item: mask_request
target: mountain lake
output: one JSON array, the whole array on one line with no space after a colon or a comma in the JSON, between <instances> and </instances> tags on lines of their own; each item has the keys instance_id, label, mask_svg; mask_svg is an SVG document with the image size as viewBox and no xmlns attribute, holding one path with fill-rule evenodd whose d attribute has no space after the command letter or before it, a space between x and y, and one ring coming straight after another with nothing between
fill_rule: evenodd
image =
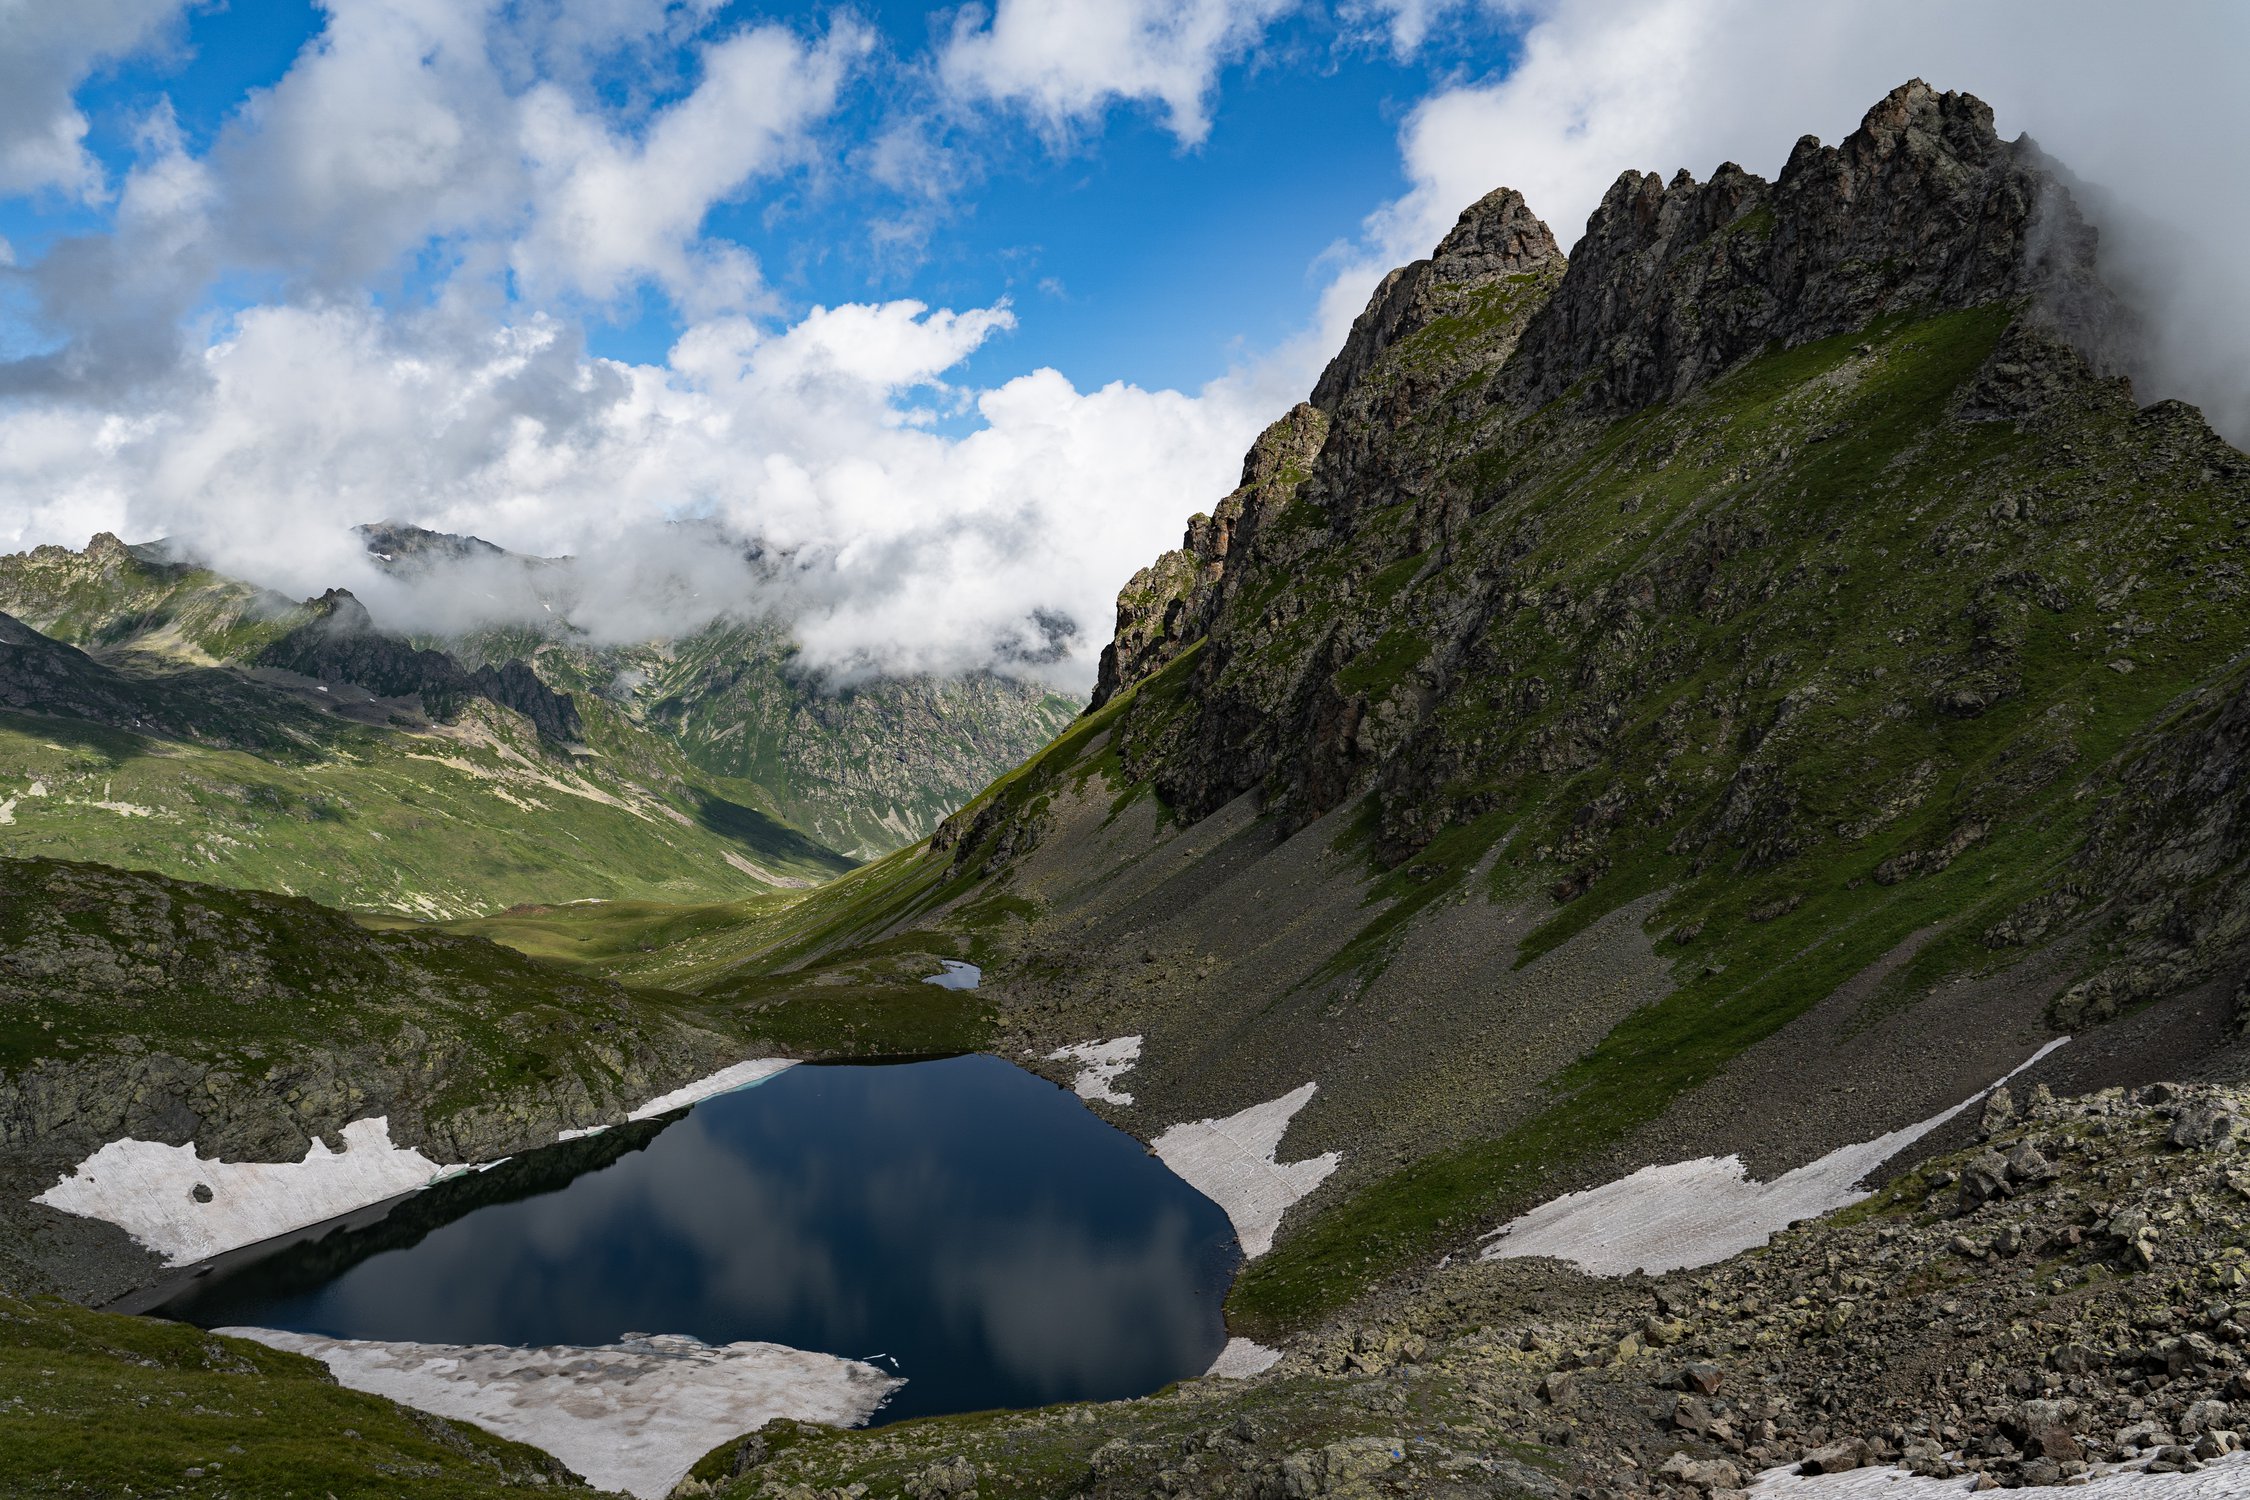
<instances>
[{"instance_id":1,"label":"mountain lake","mask_svg":"<svg viewBox=\"0 0 2250 1500\"><path fill-rule=\"evenodd\" d=\"M1226 1343L1221 1304L1241 1258L1227 1214L1066 1090L988 1054L875 1065L806 1064L660 1119L620 1126L443 1181L384 1208L224 1257L148 1311L206 1327L252 1326L337 1338L457 1345L601 1346L635 1334L683 1334L712 1345L757 1340L869 1362L906 1381L872 1420L1141 1395L1205 1370Z\"/></svg>"}]
</instances>

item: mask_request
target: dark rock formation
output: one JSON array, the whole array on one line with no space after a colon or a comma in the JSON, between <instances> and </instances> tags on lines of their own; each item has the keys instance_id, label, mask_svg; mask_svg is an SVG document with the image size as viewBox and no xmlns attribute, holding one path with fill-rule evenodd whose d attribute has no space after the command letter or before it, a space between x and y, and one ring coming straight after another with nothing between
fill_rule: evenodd
<instances>
[{"instance_id":1,"label":"dark rock formation","mask_svg":"<svg viewBox=\"0 0 2250 1500\"><path fill-rule=\"evenodd\" d=\"M0 613L0 708L80 718L123 730L179 732L181 728L156 695L73 647L44 636L8 614Z\"/></svg>"},{"instance_id":2,"label":"dark rock formation","mask_svg":"<svg viewBox=\"0 0 2250 1500\"><path fill-rule=\"evenodd\" d=\"M425 570L435 564L477 560L499 560L512 556L506 550L478 537L438 532L394 520L385 520L354 527L370 555L394 571ZM538 559L520 559L528 563Z\"/></svg>"},{"instance_id":3,"label":"dark rock formation","mask_svg":"<svg viewBox=\"0 0 2250 1500\"><path fill-rule=\"evenodd\" d=\"M2094 271L2095 236L2035 145L1999 139L1989 105L1962 93L1940 94L1917 79L1888 94L1840 146L1802 138L1772 185L1728 162L1703 184L1682 170L1667 185L1654 174L1627 172L1609 190L1571 254L1571 268L1530 327L1504 389L1525 407L1549 402L1592 375L1580 398L1594 409L1615 414L1674 398L1773 342L1788 346L1863 327L1884 314L1963 307L2038 294L2077 308L2113 306Z\"/></svg>"},{"instance_id":4,"label":"dark rock formation","mask_svg":"<svg viewBox=\"0 0 2250 1500\"><path fill-rule=\"evenodd\" d=\"M1203 636L1228 594L1227 558L1237 544L1287 506L1308 473L1328 430L1328 415L1314 404L1302 403L1264 431L1245 457L1241 483L1208 514L1191 517L1182 546L1136 574L1119 596L1115 634L1101 655L1099 676L1091 707L1099 708L1119 691L1155 672Z\"/></svg>"},{"instance_id":5,"label":"dark rock formation","mask_svg":"<svg viewBox=\"0 0 2250 1500\"><path fill-rule=\"evenodd\" d=\"M571 696L548 689L524 663L514 660L468 672L444 652L421 649L377 629L368 611L348 590L332 589L308 604L315 616L260 653L256 663L329 682L349 683L384 697L418 696L433 718L455 719L470 698L482 698L521 714L534 724L542 738L562 744L580 739L584 730Z\"/></svg>"},{"instance_id":6,"label":"dark rock formation","mask_svg":"<svg viewBox=\"0 0 2250 1500\"><path fill-rule=\"evenodd\" d=\"M1390 271L1354 323L1344 346L1326 367L1311 396L1311 404L1332 416L1387 350L1450 310L1460 298L1511 277L1528 275L1563 262L1563 256L1547 226L1532 213L1517 190L1500 187L1467 209L1430 257Z\"/></svg>"}]
</instances>

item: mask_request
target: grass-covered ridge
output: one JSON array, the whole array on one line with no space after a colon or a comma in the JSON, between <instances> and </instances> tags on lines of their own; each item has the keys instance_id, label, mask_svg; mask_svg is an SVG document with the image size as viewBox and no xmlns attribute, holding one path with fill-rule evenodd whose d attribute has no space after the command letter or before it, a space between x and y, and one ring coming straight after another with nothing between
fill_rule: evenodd
<instances>
[{"instance_id":1,"label":"grass-covered ridge","mask_svg":"<svg viewBox=\"0 0 2250 1500\"><path fill-rule=\"evenodd\" d=\"M338 1386L319 1362L177 1324L91 1312L53 1299L21 1300L0 1293L0 1489L13 1498L176 1493L272 1500L330 1495L339 1500L390 1500L404 1492L439 1500L487 1500L535 1494L591 1494L551 1457L534 1449Z\"/></svg>"},{"instance_id":2,"label":"grass-covered ridge","mask_svg":"<svg viewBox=\"0 0 2250 1500\"><path fill-rule=\"evenodd\" d=\"M45 715L0 712L0 856L67 857L306 897L359 909L446 918L544 900L746 897L781 884L816 882L850 868L850 861L678 766L633 767L605 757L563 759L538 748L519 720L479 703L455 725L412 728L319 722L285 755L112 729Z\"/></svg>"},{"instance_id":3,"label":"grass-covered ridge","mask_svg":"<svg viewBox=\"0 0 2250 1500\"><path fill-rule=\"evenodd\" d=\"M760 785L697 768L678 747L596 693L580 693L576 715L584 744L559 744L520 714L480 696L445 705L442 719L421 697L386 698L351 680L318 681L261 666L264 650L318 614L198 569L146 559L106 537L82 553L51 547L0 559L0 606L45 633L10 649L13 669L0 684L0 856L77 858L319 899L328 904L425 916L460 916L526 902L599 898L724 899L831 878L854 863L790 824Z\"/></svg>"}]
</instances>

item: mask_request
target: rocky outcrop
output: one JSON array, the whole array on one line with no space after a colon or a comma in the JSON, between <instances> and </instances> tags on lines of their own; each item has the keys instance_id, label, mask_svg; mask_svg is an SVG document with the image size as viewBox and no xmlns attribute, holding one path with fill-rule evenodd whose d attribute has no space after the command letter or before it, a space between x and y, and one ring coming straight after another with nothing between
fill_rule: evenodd
<instances>
[{"instance_id":1,"label":"rocky outcrop","mask_svg":"<svg viewBox=\"0 0 2250 1500\"><path fill-rule=\"evenodd\" d=\"M2106 962L2055 1000L2056 1023L2077 1029L2242 964L2250 945L2250 684L2238 672L2227 686L2199 694L2203 700L2173 722L2155 727L2126 752L2113 789L2093 818L2090 832L2063 880L1986 933L1987 944L1999 948L2033 943L2087 920L2098 923ZM2238 1024L2250 1024L2250 981L2237 996Z\"/></svg>"},{"instance_id":2,"label":"rocky outcrop","mask_svg":"<svg viewBox=\"0 0 2250 1500\"><path fill-rule=\"evenodd\" d=\"M1528 331L1505 385L1510 398L1528 410L1572 391L1592 410L1614 415L1675 398L1771 344L1790 346L1863 327L1879 317L2038 296L2070 308L2072 326L2095 338L2113 304L2095 271L2095 235L2034 144L2000 139L1989 106L1967 94L1937 92L1917 79L1891 92L1839 146L1804 137L1771 185L1729 162L1703 184L1683 170L1666 183L1654 174L1627 172L1608 191L1572 253L1572 265Z\"/></svg>"},{"instance_id":3,"label":"rocky outcrop","mask_svg":"<svg viewBox=\"0 0 2250 1500\"><path fill-rule=\"evenodd\" d=\"M1265 430L1246 456L1240 484L1208 514L1191 517L1182 546L1136 573L1119 596L1113 641L1104 648L1091 707L1099 709L1119 691L1158 671L1205 634L1228 595L1227 559L1241 541L1281 512L1296 495L1322 445L1328 429L1328 414L1314 403L1302 403Z\"/></svg>"},{"instance_id":4,"label":"rocky outcrop","mask_svg":"<svg viewBox=\"0 0 2250 1500\"><path fill-rule=\"evenodd\" d=\"M1393 270L1386 276L1314 387L1310 404L1333 416L1386 351L1459 307L1464 300L1511 278L1526 277L1563 263L1563 256L1550 231L1513 188L1499 188L1466 209L1430 257Z\"/></svg>"},{"instance_id":5,"label":"rocky outcrop","mask_svg":"<svg viewBox=\"0 0 2250 1500\"><path fill-rule=\"evenodd\" d=\"M549 688L518 659L466 671L445 652L422 649L378 630L369 612L348 590L331 589L307 605L313 616L259 653L256 663L324 681L349 683L384 697L418 697L433 718L455 719L470 698L482 698L524 715L548 742L567 743L582 739L584 731L572 697Z\"/></svg>"}]
</instances>

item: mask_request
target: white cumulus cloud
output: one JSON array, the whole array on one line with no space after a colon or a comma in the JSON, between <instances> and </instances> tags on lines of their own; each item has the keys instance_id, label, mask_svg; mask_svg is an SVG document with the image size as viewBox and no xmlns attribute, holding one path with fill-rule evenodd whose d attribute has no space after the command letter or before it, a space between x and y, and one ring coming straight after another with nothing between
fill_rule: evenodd
<instances>
[{"instance_id":1,"label":"white cumulus cloud","mask_svg":"<svg viewBox=\"0 0 2250 1500\"><path fill-rule=\"evenodd\" d=\"M939 62L940 77L960 98L1020 105L1057 130L1095 115L1117 102L1147 102L1163 106L1168 127L1183 144L1199 144L1210 130L1210 102L1221 69L1250 51L1275 19L1294 8L1297 0L1000 0L993 11L974 4L961 10Z\"/></svg>"},{"instance_id":2,"label":"white cumulus cloud","mask_svg":"<svg viewBox=\"0 0 2250 1500\"><path fill-rule=\"evenodd\" d=\"M481 535L522 552L582 557L579 620L612 640L688 630L719 611L775 609L794 619L812 663L837 670L964 670L1042 645L1045 618L1074 621L1080 637L1050 675L1076 688L1088 682L1123 574L1176 542L1184 515L1230 489L1245 448L1281 396L1250 374L1224 379L1193 395L1114 384L1084 393L1050 369L970 392L944 383L954 366L1013 321L1005 307L938 311L906 301L819 309L777 334L734 316L693 326L661 366L589 359L568 325L541 318L498 327L440 312L399 320L367 307L255 308L203 358L206 381L147 410L37 407L0 415L0 546L111 531L180 538L218 567L300 596L337 584L356 588L391 624L448 628L525 609L524 599L408 593L374 575L348 527L385 516ZM755 540L786 564L756 571L720 538Z\"/></svg>"},{"instance_id":3,"label":"white cumulus cloud","mask_svg":"<svg viewBox=\"0 0 2250 1500\"><path fill-rule=\"evenodd\" d=\"M755 292L756 272L741 251L698 243L702 222L714 204L740 191L752 179L787 165L803 148L806 128L830 112L847 69L870 46L868 34L847 24L810 49L784 27L763 27L738 33L702 51L700 82L690 95L658 112L636 139L620 138L552 83L533 88L523 102L522 137L532 176L533 223L511 253L514 267L533 293L566 290L607 301L646 277L659 281L681 306L697 311L743 305Z\"/></svg>"},{"instance_id":4,"label":"white cumulus cloud","mask_svg":"<svg viewBox=\"0 0 2250 1500\"><path fill-rule=\"evenodd\" d=\"M106 187L105 173L83 144L91 125L73 97L78 86L101 65L135 54L161 41L183 10L187 0L0 0L0 194L51 189L89 202L101 197Z\"/></svg>"}]
</instances>

